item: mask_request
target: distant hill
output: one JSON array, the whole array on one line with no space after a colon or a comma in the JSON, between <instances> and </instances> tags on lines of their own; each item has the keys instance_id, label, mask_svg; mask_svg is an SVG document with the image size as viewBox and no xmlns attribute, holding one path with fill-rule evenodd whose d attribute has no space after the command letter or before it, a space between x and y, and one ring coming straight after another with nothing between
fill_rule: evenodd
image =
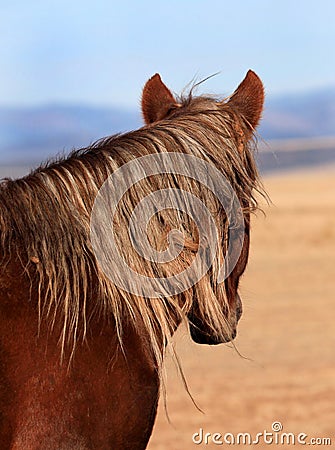
<instances>
[{"instance_id":1,"label":"distant hill","mask_svg":"<svg viewBox=\"0 0 335 450\"><path fill-rule=\"evenodd\" d=\"M62 153L67 153L74 148L86 146L100 138L116 133L138 128L141 124L141 118L139 113L115 108L103 108L87 106L66 105L48 105L39 107L25 108L0 108L0 164L18 164L30 161L34 163L46 159L51 156Z\"/></svg>"},{"instance_id":2,"label":"distant hill","mask_svg":"<svg viewBox=\"0 0 335 450\"><path fill-rule=\"evenodd\" d=\"M54 155L62 153L67 153L74 148L79 148L87 145L102 137L138 128L142 123L140 113L135 111L128 111L113 107L109 108L72 105L47 105L38 107L24 108L10 108L0 107L0 165L13 166L27 163L32 166ZM260 136L267 141L330 136L335 136L335 87L306 93L291 94L279 97L267 98L263 119L259 132ZM272 150L269 146L265 167L269 166ZM299 161L304 158L303 153L299 153ZM308 155L309 161L314 161L309 152ZM276 145L276 151L280 151L280 146ZM328 155L332 155L332 151L328 151ZM286 156L287 161L291 160Z\"/></svg>"},{"instance_id":3,"label":"distant hill","mask_svg":"<svg viewBox=\"0 0 335 450\"><path fill-rule=\"evenodd\" d=\"M335 136L335 87L317 90L309 93L299 93L270 98L266 101L263 121L260 128L260 134L265 140L280 139L285 139L311 137L330 136Z\"/></svg>"}]
</instances>

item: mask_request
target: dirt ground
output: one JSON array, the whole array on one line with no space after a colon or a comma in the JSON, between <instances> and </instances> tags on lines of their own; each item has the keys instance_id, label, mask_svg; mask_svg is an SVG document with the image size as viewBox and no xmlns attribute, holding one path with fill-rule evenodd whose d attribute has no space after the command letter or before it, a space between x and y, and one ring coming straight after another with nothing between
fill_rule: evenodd
<instances>
[{"instance_id":1,"label":"dirt ground","mask_svg":"<svg viewBox=\"0 0 335 450\"><path fill-rule=\"evenodd\" d=\"M253 219L251 253L248 267L241 283L241 294L244 306L244 313L240 323L236 346L242 357L231 347L222 345L217 347L199 346L191 342L185 330L180 330L176 338L176 345L190 390L202 413L195 408L185 390L170 359L166 362L167 380L167 407L171 424L167 420L162 399L153 434L148 448L152 450L206 448L216 448L221 446L196 435L199 446L192 442L192 435L202 428L204 433L220 433L221 437L214 437L214 441L221 441L226 433L234 434L248 432L254 438L259 431L272 432L272 422L280 422L285 433L306 433L305 443L316 437L329 437L335 447L335 193L335 166L316 170L266 177L264 183L274 205L265 208L266 218L260 214ZM259 444L239 446L224 444L220 447L276 448L287 448L293 445L264 444L261 439ZM317 448L330 448L325 443ZM229 434L225 439L233 441Z\"/></svg>"}]
</instances>

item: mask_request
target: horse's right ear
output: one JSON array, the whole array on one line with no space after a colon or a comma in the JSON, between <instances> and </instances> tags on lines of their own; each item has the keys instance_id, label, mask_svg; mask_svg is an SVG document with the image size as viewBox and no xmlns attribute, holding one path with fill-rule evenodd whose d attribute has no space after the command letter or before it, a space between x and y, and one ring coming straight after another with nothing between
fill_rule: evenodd
<instances>
[{"instance_id":1,"label":"horse's right ear","mask_svg":"<svg viewBox=\"0 0 335 450\"><path fill-rule=\"evenodd\" d=\"M244 79L235 91L228 102L229 105L236 109L239 113L243 115L253 130L256 128L260 120L263 108L264 100L264 88L262 82L256 73L251 70L250 69Z\"/></svg>"},{"instance_id":2,"label":"horse's right ear","mask_svg":"<svg viewBox=\"0 0 335 450\"><path fill-rule=\"evenodd\" d=\"M172 94L162 81L159 74L156 74L148 80L143 89L142 98L142 112L144 120L147 125L162 119L166 117L171 109L175 107L177 104Z\"/></svg>"}]
</instances>

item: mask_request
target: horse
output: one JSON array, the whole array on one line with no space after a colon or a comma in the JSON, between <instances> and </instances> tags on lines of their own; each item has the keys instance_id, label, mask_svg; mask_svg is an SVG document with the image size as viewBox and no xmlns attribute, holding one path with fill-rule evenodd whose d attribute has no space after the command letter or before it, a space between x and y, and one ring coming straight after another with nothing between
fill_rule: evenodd
<instances>
[{"instance_id":1,"label":"horse","mask_svg":"<svg viewBox=\"0 0 335 450\"><path fill-rule=\"evenodd\" d=\"M158 74L147 80L142 93L143 127L137 130L104 138L85 148L72 151L68 156L49 161L21 179L2 179L0 187L0 446L2 450L145 449L153 428L162 381L161 368L165 353L178 326L187 322L193 340L200 344L214 345L233 341L242 308L237 286L248 262L251 213L258 208L256 193L263 191L255 162L255 131L261 117L264 99L263 83L251 69L232 95L223 99L207 95L195 96L192 89L187 95L176 97L165 85ZM144 227L136 206L156 191L161 191L163 197L150 203L154 207ZM228 220L234 195L237 201L235 210L242 214L242 228ZM147 233L147 243L154 256L143 254L142 238L134 235L143 231ZM211 183L216 174L225 184L218 195ZM110 189L105 183L126 166L131 169L120 175ZM113 211L103 208L113 202L114 190L122 192ZM175 203L183 203L175 192L182 192L190 209ZM108 247L111 240L120 257L116 257ZM226 263L228 252L234 261L229 269ZM209 249L209 233L215 242L214 250ZM188 271L195 260L200 261L196 268ZM229 204L227 208L219 198L221 194ZM214 234L207 231L214 224Z\"/></svg>"}]
</instances>

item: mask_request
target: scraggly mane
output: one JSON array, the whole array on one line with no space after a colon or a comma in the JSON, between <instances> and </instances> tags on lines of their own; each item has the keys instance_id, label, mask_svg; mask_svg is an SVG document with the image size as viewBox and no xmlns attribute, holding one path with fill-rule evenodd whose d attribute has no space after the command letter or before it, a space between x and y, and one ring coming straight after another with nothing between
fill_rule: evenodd
<instances>
[{"instance_id":1,"label":"scraggly mane","mask_svg":"<svg viewBox=\"0 0 335 450\"><path fill-rule=\"evenodd\" d=\"M169 342L176 324L183 320L197 297L203 319L219 337L228 331L222 305L226 303L225 283L217 284L216 279L226 250L227 228L224 212L208 189L191 179L170 174L150 177L129 190L119 206L119 223L117 239L135 267L147 276L167 276L185 269L192 260L197 249L197 235L194 223L184 215L170 210L162 212L151 220L152 244L161 250L166 244L166 235L170 229L182 229L186 235L185 246L180 258L164 267L145 261L132 249L126 225L136 202L147 194L163 187L183 189L191 192L207 205L216 217L220 245L212 268L193 288L173 297L154 299L142 298L119 289L104 275L95 258L90 241L90 220L93 204L100 188L110 174L125 163L140 156L168 152L178 152L193 155L213 164L227 177L246 212L257 208L254 192L260 189L257 171L254 160L254 141L246 143L251 129L240 114L227 105L219 106L212 98L188 96L170 118L132 132L103 139L87 148L72 152L69 157L40 167L24 178L17 180L4 180L0 185L0 242L5 259L19 257L38 292L38 304L40 319L47 317L52 325L61 318L62 322L61 341L63 350L70 341L74 347L79 338L85 338L92 315L99 314L102 319L114 322L119 340L122 346L122 326L129 323L147 341L159 367L162 360L162 344Z\"/></svg>"}]
</instances>

